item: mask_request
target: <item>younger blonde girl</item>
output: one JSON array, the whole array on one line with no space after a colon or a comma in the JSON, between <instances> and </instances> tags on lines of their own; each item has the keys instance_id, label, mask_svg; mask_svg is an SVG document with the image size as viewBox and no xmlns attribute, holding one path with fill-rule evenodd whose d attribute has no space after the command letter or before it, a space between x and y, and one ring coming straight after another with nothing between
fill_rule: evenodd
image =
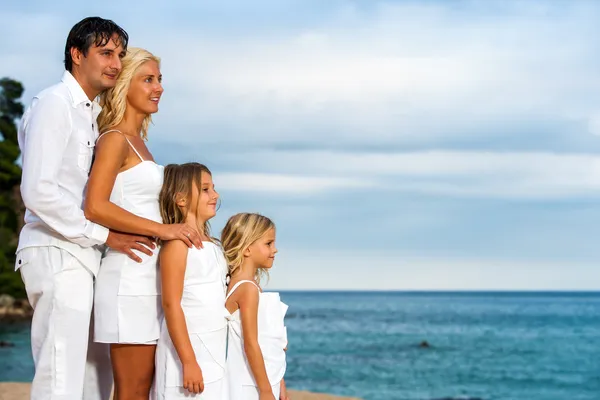
<instances>
[{"instance_id":1,"label":"younger blonde girl","mask_svg":"<svg viewBox=\"0 0 600 400\"><path fill-rule=\"evenodd\" d=\"M241 213L231 217L223 230L221 239L231 279L225 305L230 315L230 324L227 365L230 397L237 400L271 400L288 399L283 377L286 369L285 349L287 345L287 336L284 324L284 317L288 307L280 301L279 294L274 292L264 293L260 286L260 279L272 266L277 250L275 244L275 226L270 219L258 214Z\"/></svg>"}]
</instances>

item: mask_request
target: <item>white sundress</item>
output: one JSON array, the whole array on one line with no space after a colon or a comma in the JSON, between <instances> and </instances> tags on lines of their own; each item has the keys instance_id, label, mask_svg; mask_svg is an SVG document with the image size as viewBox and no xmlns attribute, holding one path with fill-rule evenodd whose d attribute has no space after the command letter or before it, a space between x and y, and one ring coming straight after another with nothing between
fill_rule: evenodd
<instances>
[{"instance_id":1,"label":"white sundress","mask_svg":"<svg viewBox=\"0 0 600 400\"><path fill-rule=\"evenodd\" d=\"M168 331L165 320L162 324L161 334L156 351L156 392L159 400L179 399L224 400L229 399L225 371L227 336L227 318L229 314L224 306L225 302L227 264L221 249L218 245L205 241L203 249L189 248L188 253L181 304L185 316L189 337L198 363L202 371L205 387L201 394L192 394L183 388L183 374L182 365Z\"/></svg>"},{"instance_id":2,"label":"white sundress","mask_svg":"<svg viewBox=\"0 0 600 400\"><path fill-rule=\"evenodd\" d=\"M287 331L284 323L284 319L288 306L281 301L278 292L262 292L255 282L247 280L243 280L236 283L226 297L226 301L242 283L251 283L259 290L258 325L258 340L264 360L268 378L273 390L274 397L279 400L280 388L280 383L284 376L286 369L286 355L284 350L287 346ZM229 321L229 332L227 362L227 371L229 386L229 394L231 399L240 400L258 400L259 398L257 386L247 360L244 350L242 326L239 309L230 314Z\"/></svg>"},{"instance_id":3,"label":"white sundress","mask_svg":"<svg viewBox=\"0 0 600 400\"><path fill-rule=\"evenodd\" d=\"M95 284L94 305L94 341L107 343L155 344L159 336L162 312L158 271L158 248L154 248L152 257L134 250L142 260L141 264L132 260L125 254L107 247L102 259ZM163 181L164 167L152 161L144 159L124 135L131 148L140 159L140 163L117 174L109 201L138 216L162 223L158 199Z\"/></svg>"}]
</instances>

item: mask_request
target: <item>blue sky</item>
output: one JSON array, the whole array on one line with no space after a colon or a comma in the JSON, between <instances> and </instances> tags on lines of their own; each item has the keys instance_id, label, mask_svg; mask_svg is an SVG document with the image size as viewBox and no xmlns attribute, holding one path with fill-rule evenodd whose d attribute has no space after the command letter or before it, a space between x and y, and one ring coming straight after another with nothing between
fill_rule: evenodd
<instances>
[{"instance_id":1,"label":"blue sky","mask_svg":"<svg viewBox=\"0 0 600 400\"><path fill-rule=\"evenodd\" d=\"M0 7L4 22L0 28L0 75L18 79L26 85L25 101L61 77L64 42L71 26L86 15L97 15L115 20L129 32L132 46L144 47L162 58L165 92L148 143L159 163L201 161L213 170L215 183L222 196L222 206L212 228L218 234L228 216L240 211L258 211L273 218L278 226L279 255L268 287L285 289L600 289L598 231L600 210L600 3L593 1L354 1L278 0L206 2L137 0L124 2L35 1L3 2Z\"/></svg>"}]
</instances>

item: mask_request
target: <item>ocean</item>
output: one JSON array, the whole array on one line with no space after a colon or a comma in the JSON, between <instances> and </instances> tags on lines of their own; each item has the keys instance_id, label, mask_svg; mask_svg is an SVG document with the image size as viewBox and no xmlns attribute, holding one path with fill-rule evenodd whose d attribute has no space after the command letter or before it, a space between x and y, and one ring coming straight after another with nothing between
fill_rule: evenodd
<instances>
[{"instance_id":1,"label":"ocean","mask_svg":"<svg viewBox=\"0 0 600 400\"><path fill-rule=\"evenodd\" d=\"M426 400L437 399L526 400L600 400L600 292L281 292L282 300L290 306L286 320L289 339L286 380L290 388L360 397L366 400ZM0 325L0 340L14 343L13 347L0 348L0 381L29 381L33 372L29 346L29 323Z\"/></svg>"}]
</instances>

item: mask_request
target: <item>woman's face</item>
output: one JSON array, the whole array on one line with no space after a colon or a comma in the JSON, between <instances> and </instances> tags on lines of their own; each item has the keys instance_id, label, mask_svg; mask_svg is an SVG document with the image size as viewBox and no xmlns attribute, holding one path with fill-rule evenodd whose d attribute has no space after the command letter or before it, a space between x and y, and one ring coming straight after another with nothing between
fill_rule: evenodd
<instances>
[{"instance_id":1,"label":"woman's face","mask_svg":"<svg viewBox=\"0 0 600 400\"><path fill-rule=\"evenodd\" d=\"M127 96L128 106L133 108L144 114L152 114L158 112L158 105L161 96L164 90L161 83L163 79L157 61L150 60L142 64L136 71L131 81Z\"/></svg>"}]
</instances>

